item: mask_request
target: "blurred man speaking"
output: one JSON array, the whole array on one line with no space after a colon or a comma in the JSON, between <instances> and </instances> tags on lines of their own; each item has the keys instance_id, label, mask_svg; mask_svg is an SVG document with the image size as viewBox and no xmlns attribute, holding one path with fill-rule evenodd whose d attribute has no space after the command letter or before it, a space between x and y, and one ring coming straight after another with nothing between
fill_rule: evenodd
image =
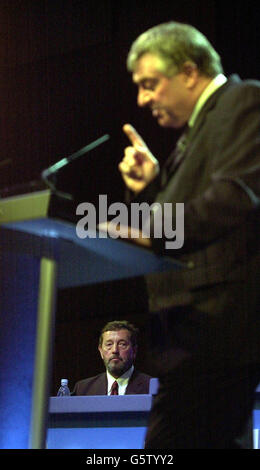
<instances>
[{"instance_id":1,"label":"blurred man speaking","mask_svg":"<svg viewBox=\"0 0 260 470\"><path fill-rule=\"evenodd\" d=\"M175 220L175 203L184 203L185 244L178 250L167 250L164 236L157 238L153 235L153 213L150 220L151 238L138 237L131 241L151 248L158 254L176 257L194 268L146 275L146 283L149 301L152 357L155 365L155 375L160 377L160 389L153 406L146 441L146 448L160 449L197 448L240 448L239 439L252 412L255 389L260 379L260 318L259 314L260 244L260 82L252 80L242 81L236 74L228 78L224 75L220 57L206 37L192 26L175 22L169 22L152 28L137 38L129 52L127 65L137 89L137 101L139 106L148 108L160 126L184 130L175 148L161 169L158 161L136 130L129 123L122 127L130 142L119 167L128 191L128 201L172 204L171 220Z\"/></svg>"}]
</instances>

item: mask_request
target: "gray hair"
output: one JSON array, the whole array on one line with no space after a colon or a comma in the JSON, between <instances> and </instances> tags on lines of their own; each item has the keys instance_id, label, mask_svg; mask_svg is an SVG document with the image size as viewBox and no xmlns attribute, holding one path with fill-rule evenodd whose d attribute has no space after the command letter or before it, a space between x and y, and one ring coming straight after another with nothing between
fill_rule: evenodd
<instances>
[{"instance_id":1,"label":"gray hair","mask_svg":"<svg viewBox=\"0 0 260 470\"><path fill-rule=\"evenodd\" d=\"M223 70L220 57L206 37L194 27L190 25L172 21L166 23L160 24L149 29L138 37L133 43L130 49L127 59L127 69L132 72L134 71L138 61L143 54L150 53L156 55L161 59L160 71L169 77L181 71L183 64L187 61L191 62L196 65L201 74L210 77L215 77L218 73L222 73Z\"/></svg>"}]
</instances>

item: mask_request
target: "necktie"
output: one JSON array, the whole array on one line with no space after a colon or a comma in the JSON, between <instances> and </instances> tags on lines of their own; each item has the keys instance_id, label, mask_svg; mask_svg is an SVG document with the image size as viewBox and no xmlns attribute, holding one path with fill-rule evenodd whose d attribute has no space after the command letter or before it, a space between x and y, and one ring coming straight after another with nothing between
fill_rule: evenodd
<instances>
[{"instance_id":1,"label":"necktie","mask_svg":"<svg viewBox=\"0 0 260 470\"><path fill-rule=\"evenodd\" d=\"M189 128L187 124L182 134L178 140L175 148L166 162L162 172L161 185L164 186L168 181L170 174L177 169L183 158L187 145Z\"/></svg>"},{"instance_id":2,"label":"necktie","mask_svg":"<svg viewBox=\"0 0 260 470\"><path fill-rule=\"evenodd\" d=\"M188 125L187 125L184 130L182 134L178 140L176 144L176 152L175 150L176 155L176 159L175 160L177 164L182 158L187 146L189 129Z\"/></svg>"},{"instance_id":3,"label":"necktie","mask_svg":"<svg viewBox=\"0 0 260 470\"><path fill-rule=\"evenodd\" d=\"M117 381L114 381L113 385L112 383L111 391L111 395L118 395L118 385Z\"/></svg>"}]
</instances>

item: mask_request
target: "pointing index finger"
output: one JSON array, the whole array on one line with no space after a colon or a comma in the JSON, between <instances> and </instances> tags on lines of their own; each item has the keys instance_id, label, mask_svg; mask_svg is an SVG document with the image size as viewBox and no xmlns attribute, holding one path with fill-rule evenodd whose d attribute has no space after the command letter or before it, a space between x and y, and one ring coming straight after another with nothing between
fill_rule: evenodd
<instances>
[{"instance_id":1,"label":"pointing index finger","mask_svg":"<svg viewBox=\"0 0 260 470\"><path fill-rule=\"evenodd\" d=\"M127 136L134 147L138 146L145 147L146 147L146 145L144 141L140 135L138 133L133 126L129 124L125 124L123 127L123 130L126 135Z\"/></svg>"}]
</instances>

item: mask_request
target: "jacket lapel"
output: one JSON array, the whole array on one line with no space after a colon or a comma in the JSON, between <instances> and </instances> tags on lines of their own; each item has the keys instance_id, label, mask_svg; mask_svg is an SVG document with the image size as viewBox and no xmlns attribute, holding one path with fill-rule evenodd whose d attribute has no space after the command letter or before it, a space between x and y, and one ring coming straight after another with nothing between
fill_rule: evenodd
<instances>
[{"instance_id":1,"label":"jacket lapel","mask_svg":"<svg viewBox=\"0 0 260 470\"><path fill-rule=\"evenodd\" d=\"M225 91L227 87L240 81L239 77L237 75L233 75L227 82L213 93L206 102L202 108L192 128L188 129L188 126L185 127L183 132L178 141L174 150L170 155L162 169L161 180L161 188L163 188L167 183L170 177L177 170L184 160L186 155L198 133L203 126L207 115L209 111L215 107L219 97Z\"/></svg>"},{"instance_id":2,"label":"jacket lapel","mask_svg":"<svg viewBox=\"0 0 260 470\"><path fill-rule=\"evenodd\" d=\"M142 378L137 375L136 371L134 371L130 379L126 390L126 394L139 394L141 389L142 392L143 386Z\"/></svg>"},{"instance_id":3,"label":"jacket lapel","mask_svg":"<svg viewBox=\"0 0 260 470\"><path fill-rule=\"evenodd\" d=\"M103 373L103 375L102 373L97 381L96 380L95 387L93 385L93 394L100 395L106 395L107 393L108 384L107 383L107 378L106 373Z\"/></svg>"}]
</instances>

